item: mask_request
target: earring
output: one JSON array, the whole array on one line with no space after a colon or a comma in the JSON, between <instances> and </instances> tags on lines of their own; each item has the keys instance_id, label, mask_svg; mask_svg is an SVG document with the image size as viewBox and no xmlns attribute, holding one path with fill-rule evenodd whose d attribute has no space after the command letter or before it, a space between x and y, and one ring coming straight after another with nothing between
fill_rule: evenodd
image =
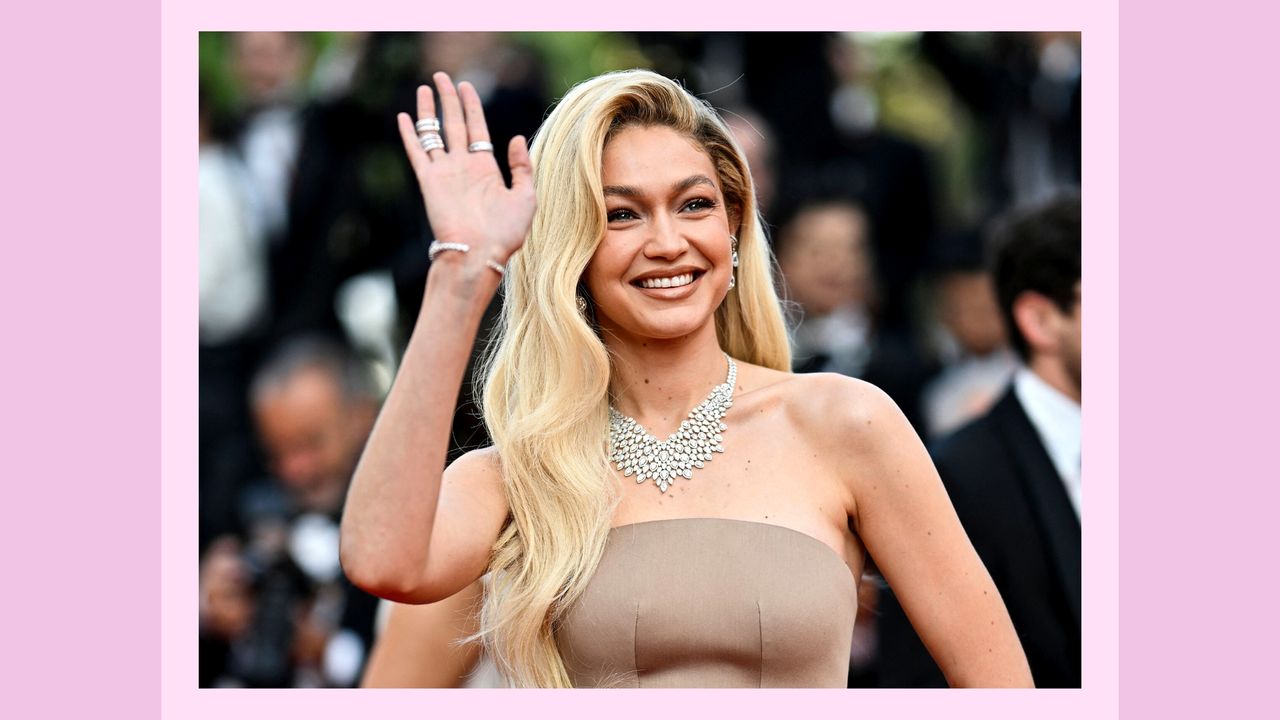
<instances>
[{"instance_id":1,"label":"earring","mask_svg":"<svg viewBox=\"0 0 1280 720\"><path fill-rule=\"evenodd\" d=\"M739 258L737 250L738 241L736 237L731 234L729 237L731 241L731 262L732 268L736 269L739 265ZM736 272L731 271L731 276L728 288L731 290L736 287Z\"/></svg>"},{"instance_id":2,"label":"earring","mask_svg":"<svg viewBox=\"0 0 1280 720\"><path fill-rule=\"evenodd\" d=\"M576 295L576 302L577 308L580 314L586 315L587 311L587 303L584 297L580 295Z\"/></svg>"}]
</instances>

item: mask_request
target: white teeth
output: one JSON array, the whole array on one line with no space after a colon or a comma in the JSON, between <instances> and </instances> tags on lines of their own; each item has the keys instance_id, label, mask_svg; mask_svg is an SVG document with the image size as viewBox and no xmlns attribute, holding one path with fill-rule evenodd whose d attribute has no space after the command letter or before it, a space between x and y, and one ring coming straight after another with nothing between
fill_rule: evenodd
<instances>
[{"instance_id":1,"label":"white teeth","mask_svg":"<svg viewBox=\"0 0 1280 720\"><path fill-rule=\"evenodd\" d=\"M686 285L692 282L693 275L690 273L674 277L660 278L652 278L641 281L641 286L645 288L659 288L678 287Z\"/></svg>"}]
</instances>

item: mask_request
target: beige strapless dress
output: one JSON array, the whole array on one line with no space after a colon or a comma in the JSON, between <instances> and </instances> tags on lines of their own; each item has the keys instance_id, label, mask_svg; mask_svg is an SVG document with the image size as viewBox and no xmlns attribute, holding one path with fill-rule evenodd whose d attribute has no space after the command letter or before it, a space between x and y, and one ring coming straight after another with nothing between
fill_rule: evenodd
<instances>
[{"instance_id":1,"label":"beige strapless dress","mask_svg":"<svg viewBox=\"0 0 1280 720\"><path fill-rule=\"evenodd\" d=\"M644 522L612 528L599 568L583 594L557 625L556 640L575 687L845 687L857 599L856 582L847 566L829 546L802 532L760 522L704 518L687 518Z\"/></svg>"}]
</instances>

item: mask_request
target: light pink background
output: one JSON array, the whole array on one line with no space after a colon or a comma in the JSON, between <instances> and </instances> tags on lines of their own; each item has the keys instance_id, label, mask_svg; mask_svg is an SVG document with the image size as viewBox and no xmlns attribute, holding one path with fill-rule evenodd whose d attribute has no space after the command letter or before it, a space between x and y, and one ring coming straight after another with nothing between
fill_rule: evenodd
<instances>
[{"instance_id":1,"label":"light pink background","mask_svg":"<svg viewBox=\"0 0 1280 720\"><path fill-rule=\"evenodd\" d=\"M156 3L50 6L10 27L13 40L3 48L7 95L27 109L6 114L5 155L22 163L21 177L5 180L6 200L22 202L10 212L24 217L7 241L20 247L0 284L4 328L25 340L7 351L3 390L22 425L4 433L13 445L3 534L12 563L4 611L16 636L5 643L6 706L20 708L16 717L113 716L183 718L401 718L453 713L593 713L612 718L651 717L654 712L789 717L807 711L902 717L1111 717L1119 714L1119 288L1120 244L1118 3L1090 1L1044 10L1016 0L901 2L838 10L798 0L745 12L746 3L657 2L552 8L543 3L453 5L365 0L335 10L305 2L225 1L216 4L167 1L158 24ZM233 691L196 688L196 165L197 33L200 29L412 30L479 29L578 29L1081 29L1084 33L1085 344L1087 384L1083 691L656 691L618 696L616 691ZM1153 311L1152 319L1128 325L1126 348L1146 371L1126 377L1126 458L1143 464L1127 474L1125 549L1147 557L1125 563L1125 699L1158 690L1167 676L1225 680L1230 667L1190 647L1165 648L1171 634L1194 642L1236 618L1270 616L1231 596L1231 566L1196 545L1205 529L1194 504L1165 492L1182 472L1210 479L1245 471L1181 455L1206 418L1181 409L1189 385L1163 373L1169 353L1193 354L1192 333L1215 332L1202 308L1152 283L1152 269L1179 282L1204 260L1172 239L1184 233L1218 253L1230 222L1192 223L1179 213L1193 201L1169 152L1202 159L1257 149L1248 138L1276 126L1274 113L1241 115L1239 129L1224 137L1189 134L1197 120L1235 106L1225 97L1205 98L1243 80L1195 74L1206 36L1187 33L1164 4L1125 27L1145 30L1126 44L1126 88L1126 308ZM1245 522L1267 503L1238 506L1219 532L1252 545L1268 522ZM1141 104L1191 82L1198 93L1174 109ZM1241 275L1226 278L1221 292L1252 301ZM1241 201L1273 204L1258 183L1238 190ZM1241 24L1222 52L1237 52L1250 26ZM1154 714L1168 718L1196 706L1182 701ZM1156 583L1177 578L1177 596L1164 596ZM1182 521L1180 533L1161 534L1157 522ZM1228 343L1205 362L1236 357ZM1244 698L1217 697L1212 707L1222 710ZM29 311L52 305L53 316L34 320ZM35 65L53 71L51 81L27 72ZM160 198L159 252L156 243L156 196ZM1229 677L1260 683L1248 670ZM1178 409L1138 419L1145 409Z\"/></svg>"}]
</instances>

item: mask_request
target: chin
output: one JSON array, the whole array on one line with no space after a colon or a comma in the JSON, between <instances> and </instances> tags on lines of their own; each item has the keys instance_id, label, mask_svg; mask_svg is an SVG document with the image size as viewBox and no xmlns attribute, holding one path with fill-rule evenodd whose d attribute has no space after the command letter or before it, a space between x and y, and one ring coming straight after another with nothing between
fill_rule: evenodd
<instances>
[{"instance_id":1,"label":"chin","mask_svg":"<svg viewBox=\"0 0 1280 720\"><path fill-rule=\"evenodd\" d=\"M695 310L691 308L672 308L662 312L650 313L630 318L624 323L613 323L615 327L633 337L646 338L657 340L673 340L694 334L701 330L709 323L714 325L714 311Z\"/></svg>"}]
</instances>

